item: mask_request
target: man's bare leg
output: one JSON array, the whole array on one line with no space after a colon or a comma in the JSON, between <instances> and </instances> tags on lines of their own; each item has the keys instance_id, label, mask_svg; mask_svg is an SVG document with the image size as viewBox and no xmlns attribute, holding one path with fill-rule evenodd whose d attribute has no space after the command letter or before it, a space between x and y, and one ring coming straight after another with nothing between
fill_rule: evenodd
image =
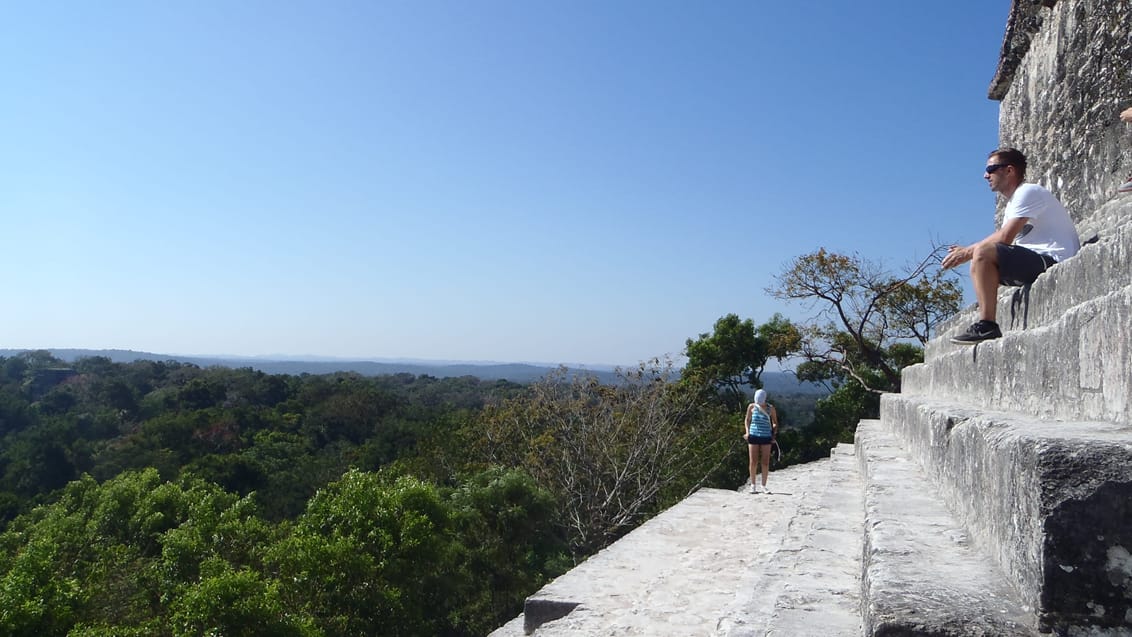
<instances>
[{"instance_id":1,"label":"man's bare leg","mask_svg":"<svg viewBox=\"0 0 1132 637\"><path fill-rule=\"evenodd\" d=\"M997 294L1000 276L997 258L997 244L991 243L982 243L975 248L970 267L970 271L978 305L980 318L992 322L996 320L997 308Z\"/></svg>"}]
</instances>

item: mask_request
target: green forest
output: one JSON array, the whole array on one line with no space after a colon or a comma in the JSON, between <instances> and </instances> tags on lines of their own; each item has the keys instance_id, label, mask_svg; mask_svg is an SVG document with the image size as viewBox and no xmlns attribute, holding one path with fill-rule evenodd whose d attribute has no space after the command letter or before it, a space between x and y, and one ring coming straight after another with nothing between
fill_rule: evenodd
<instances>
[{"instance_id":1,"label":"green forest","mask_svg":"<svg viewBox=\"0 0 1132 637\"><path fill-rule=\"evenodd\" d=\"M524 596L701 483L737 485L737 436L713 429L712 406L655 368L630 375L617 387L559 377L528 386L463 377L325 375L283 376L254 371L145 361L126 364L88 357L69 365L39 350L0 360L0 520L0 635L302 634L307 635L482 635L519 613ZM636 437L658 416L687 423L641 454ZM586 470L565 475L559 462L593 453ZM628 470L646 478L628 486L616 484L614 473ZM698 473L705 461L720 465L713 482ZM614 491L625 502L611 507L600 501Z\"/></svg>"},{"instance_id":2,"label":"green forest","mask_svg":"<svg viewBox=\"0 0 1132 637\"><path fill-rule=\"evenodd\" d=\"M761 326L730 313L685 345L686 364L655 359L621 372L613 384L563 369L531 384L411 375L364 376L354 373L286 375L166 361L115 362L96 356L67 363L42 350L0 358L0 635L122 636L259 635L361 636L484 635L520 613L525 596L700 487L736 488L746 481L747 448L739 438L743 409L769 360L799 359L798 378L828 385L829 395L772 396L780 415L783 458L775 468L827 456L831 445L851 440L856 421L876 414L879 392L899 390L899 368L918 361L933 323L959 301L957 291L928 278L882 276L857 259L819 252L802 257L780 275L778 293L802 300L822 280L839 286L849 322L796 324L777 315Z\"/></svg>"}]
</instances>

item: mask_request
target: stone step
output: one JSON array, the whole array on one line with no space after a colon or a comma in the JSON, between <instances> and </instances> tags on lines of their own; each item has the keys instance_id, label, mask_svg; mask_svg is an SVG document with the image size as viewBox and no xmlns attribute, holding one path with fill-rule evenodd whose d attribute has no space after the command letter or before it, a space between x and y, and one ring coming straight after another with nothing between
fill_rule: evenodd
<instances>
[{"instance_id":1,"label":"stone step","mask_svg":"<svg viewBox=\"0 0 1132 637\"><path fill-rule=\"evenodd\" d=\"M939 494L916 463L879 421L863 420L858 426L855 443L864 485L865 512L863 609L864 633L867 637L886 635L1007 636L1038 635L1032 612L1025 608L992 560L974 543L942 501Z\"/></svg>"},{"instance_id":2,"label":"stone step","mask_svg":"<svg viewBox=\"0 0 1132 637\"><path fill-rule=\"evenodd\" d=\"M905 368L902 373L902 393L952 400L987 409L1017 412L1038 417L1132 423L1132 349L1132 284L1065 310L1057 320L1040 327L1006 332L1003 337L971 346L954 345L947 351L937 348L920 364Z\"/></svg>"},{"instance_id":3,"label":"stone step","mask_svg":"<svg viewBox=\"0 0 1132 637\"><path fill-rule=\"evenodd\" d=\"M745 486L738 491L701 489L537 591L527 601L524 614L490 634L494 637L513 637L524 634L546 637L589 635L640 635L681 637L720 634L739 624L728 617L768 575L794 562L799 550L787 541L798 533L790 529L799 512L820 499L829 485L830 459L770 472L770 494L749 494ZM770 620L754 614L758 609L742 608L744 624L766 623ZM766 610L773 612L777 602Z\"/></svg>"},{"instance_id":4,"label":"stone step","mask_svg":"<svg viewBox=\"0 0 1132 637\"><path fill-rule=\"evenodd\" d=\"M752 573L751 582L742 586L733 605L724 611L716 634L731 637L859 637L862 633L860 605L863 516L862 488L852 446L843 444L833 449L823 485L801 501L786 530L774 559Z\"/></svg>"},{"instance_id":5,"label":"stone step","mask_svg":"<svg viewBox=\"0 0 1132 637\"><path fill-rule=\"evenodd\" d=\"M948 508L997 564L1027 607L1034 609L1042 630L1084 630L1091 634L1132 635L1132 426L1096 421L1038 419L1018 413L984 410L967 404L900 394L885 394L881 401L881 422L926 472ZM1061 400L1052 390L1050 397Z\"/></svg>"},{"instance_id":6,"label":"stone step","mask_svg":"<svg viewBox=\"0 0 1132 637\"><path fill-rule=\"evenodd\" d=\"M1005 333L1036 328L1057 323L1066 311L1079 305L1128 287L1132 282L1132 199L1127 198L1109 202L1094 217L1078 226L1083 240L1098 234L1097 243L1083 246L1078 255L1055 266L1035 280L1026 305L1016 310L1012 326L1011 303L1016 288L1000 287L997 299L997 321ZM929 360L966 346L950 343L950 337L961 332L979 318L976 305L972 305L937 327L938 337L929 342L925 349L925 359ZM969 276L964 268L962 276Z\"/></svg>"}]
</instances>

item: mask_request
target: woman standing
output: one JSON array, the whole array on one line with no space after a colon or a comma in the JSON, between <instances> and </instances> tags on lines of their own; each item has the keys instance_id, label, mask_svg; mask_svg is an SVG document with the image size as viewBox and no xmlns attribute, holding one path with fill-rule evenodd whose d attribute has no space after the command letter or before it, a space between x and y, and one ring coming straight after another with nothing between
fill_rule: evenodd
<instances>
[{"instance_id":1,"label":"woman standing","mask_svg":"<svg viewBox=\"0 0 1132 637\"><path fill-rule=\"evenodd\" d=\"M763 490L768 494L767 483L769 471L771 448L778 426L775 408L767 403L767 394L762 388L754 393L754 401L747 408L744 423L744 439L748 442L750 485L750 493L758 493L757 485L758 469L761 461Z\"/></svg>"}]
</instances>

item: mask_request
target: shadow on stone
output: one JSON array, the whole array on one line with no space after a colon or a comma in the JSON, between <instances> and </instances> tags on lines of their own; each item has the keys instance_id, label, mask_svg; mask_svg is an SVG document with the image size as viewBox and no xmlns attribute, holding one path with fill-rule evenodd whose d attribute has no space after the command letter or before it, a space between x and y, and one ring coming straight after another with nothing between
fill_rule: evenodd
<instances>
[{"instance_id":1,"label":"shadow on stone","mask_svg":"<svg viewBox=\"0 0 1132 637\"><path fill-rule=\"evenodd\" d=\"M543 624L562 618L575 609L580 603L558 600L541 599L532 597L526 600L524 606L524 634L530 634Z\"/></svg>"}]
</instances>

